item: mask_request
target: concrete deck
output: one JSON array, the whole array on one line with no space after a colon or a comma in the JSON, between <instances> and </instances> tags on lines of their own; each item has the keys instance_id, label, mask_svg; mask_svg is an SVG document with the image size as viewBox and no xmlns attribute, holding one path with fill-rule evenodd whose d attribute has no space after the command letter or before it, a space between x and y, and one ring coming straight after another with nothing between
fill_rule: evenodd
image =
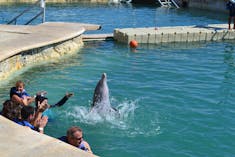
<instances>
[{"instance_id":1,"label":"concrete deck","mask_svg":"<svg viewBox=\"0 0 235 157\"><path fill-rule=\"evenodd\" d=\"M113 33L109 33L111 34L83 34L82 37L83 41L91 41L106 40L113 40Z\"/></svg>"},{"instance_id":2,"label":"concrete deck","mask_svg":"<svg viewBox=\"0 0 235 157\"><path fill-rule=\"evenodd\" d=\"M24 67L44 61L46 59L50 60L61 57L63 55L75 50L82 46L82 41L81 34L88 30L95 30L100 29L100 25L96 25L79 23L49 22L34 26L16 25L0 25L0 79L7 79L9 75L19 70ZM31 156L38 157L48 156L55 157L73 157L77 156L84 157L88 157L95 156L51 137L44 135L21 126L0 116L0 156L3 157L12 157L16 156L23 157Z\"/></svg>"},{"instance_id":3,"label":"concrete deck","mask_svg":"<svg viewBox=\"0 0 235 157\"><path fill-rule=\"evenodd\" d=\"M1 116L0 117L0 133L1 131L0 138L1 142L0 143L0 151L1 157L27 157L31 156L36 157L77 157L96 157L95 155L88 153L68 144L54 138L48 136L44 134L41 134L26 127L21 126Z\"/></svg>"},{"instance_id":4,"label":"concrete deck","mask_svg":"<svg viewBox=\"0 0 235 157\"><path fill-rule=\"evenodd\" d=\"M178 42L182 42L207 41L228 40L232 39L233 41L235 38L235 31L233 30L229 30L227 29L228 25L226 24L211 24L213 25L199 26L186 26L166 27L162 27L140 28L135 28L115 29L114 32L114 39L118 41L119 42L126 43L128 44L131 40L135 40L139 43L147 43L158 44L163 43Z\"/></svg>"},{"instance_id":5,"label":"concrete deck","mask_svg":"<svg viewBox=\"0 0 235 157\"><path fill-rule=\"evenodd\" d=\"M31 26L19 25L0 25L0 61L1 61L12 56L24 51L32 49L37 48L56 43L65 41L71 39L80 35L85 31L88 30L95 30L100 29L100 25L96 25L77 23L52 22L47 22L42 24L34 26L30 25Z\"/></svg>"}]
</instances>

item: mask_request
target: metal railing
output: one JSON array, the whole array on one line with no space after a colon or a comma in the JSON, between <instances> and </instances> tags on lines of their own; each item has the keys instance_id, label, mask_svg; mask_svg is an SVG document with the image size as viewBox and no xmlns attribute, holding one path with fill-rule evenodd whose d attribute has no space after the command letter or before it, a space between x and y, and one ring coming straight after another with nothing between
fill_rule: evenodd
<instances>
[{"instance_id":1,"label":"metal railing","mask_svg":"<svg viewBox=\"0 0 235 157\"><path fill-rule=\"evenodd\" d=\"M177 8L179 8L179 5L173 0L170 1L174 4L174 6Z\"/></svg>"},{"instance_id":2,"label":"metal railing","mask_svg":"<svg viewBox=\"0 0 235 157\"><path fill-rule=\"evenodd\" d=\"M42 23L46 22L45 21L45 13L46 5L45 0L39 0L37 1L33 4L33 7L31 6L27 8L22 12L18 15L8 22L6 23L8 24L12 24L12 23L16 25L17 23L18 18L20 18L20 17L34 8L39 5L40 2L40 12L38 13L32 18L23 25L27 25L29 24L36 19L41 15L42 15Z\"/></svg>"},{"instance_id":3,"label":"metal railing","mask_svg":"<svg viewBox=\"0 0 235 157\"><path fill-rule=\"evenodd\" d=\"M176 8L179 8L178 4L173 0L158 0L158 2L162 5L160 6L168 7L172 7L172 2L173 4Z\"/></svg>"}]
</instances>

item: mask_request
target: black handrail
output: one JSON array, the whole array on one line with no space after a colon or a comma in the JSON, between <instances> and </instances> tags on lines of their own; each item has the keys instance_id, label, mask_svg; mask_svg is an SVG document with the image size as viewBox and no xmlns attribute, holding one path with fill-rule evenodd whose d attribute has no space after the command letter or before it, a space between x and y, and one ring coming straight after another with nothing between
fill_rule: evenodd
<instances>
[{"instance_id":1,"label":"black handrail","mask_svg":"<svg viewBox=\"0 0 235 157\"><path fill-rule=\"evenodd\" d=\"M29 24L39 16L43 14L43 10L41 11L35 16L26 23L24 24L27 25Z\"/></svg>"},{"instance_id":2,"label":"black handrail","mask_svg":"<svg viewBox=\"0 0 235 157\"><path fill-rule=\"evenodd\" d=\"M25 13L29 11L33 8L37 6L36 5L40 3L41 0L36 1L33 5L33 7L31 6L26 9L21 13L8 22L6 23L9 24L10 24L14 22L15 25L17 20L17 19ZM39 14L38 14L30 20L24 25L26 25L30 23L44 12L43 9L42 12L41 10Z\"/></svg>"}]
</instances>

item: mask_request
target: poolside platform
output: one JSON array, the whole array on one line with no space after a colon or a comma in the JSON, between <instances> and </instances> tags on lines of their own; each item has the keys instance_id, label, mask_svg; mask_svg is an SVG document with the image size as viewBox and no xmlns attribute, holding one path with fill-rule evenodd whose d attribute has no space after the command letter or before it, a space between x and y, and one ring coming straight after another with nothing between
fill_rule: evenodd
<instances>
[{"instance_id":1,"label":"poolside platform","mask_svg":"<svg viewBox=\"0 0 235 157\"><path fill-rule=\"evenodd\" d=\"M102 27L100 25L80 23L56 22L47 22L37 25L0 25L0 80L6 80L10 75L23 68L33 66L39 63L41 64L46 61L53 61L62 57L68 54L72 54L77 52L83 46L82 35L85 31L99 30Z\"/></svg>"},{"instance_id":2,"label":"poolside platform","mask_svg":"<svg viewBox=\"0 0 235 157\"><path fill-rule=\"evenodd\" d=\"M98 25L79 23L51 22L47 22L39 25L0 25L0 77L1 83L8 79L10 75L13 75L21 69L41 63L42 64L46 61L53 61L66 55L74 52L78 52L77 50L83 46L83 43L81 35L86 31L97 30L102 27ZM62 157L66 156L73 157L77 156L84 157L91 157L96 155L90 154L46 135L33 131L29 128L23 127L1 116L0 117L0 141L1 139L0 147L1 157L9 157L18 156L22 157L31 156L40 157L44 156L57 157Z\"/></svg>"},{"instance_id":3,"label":"poolside platform","mask_svg":"<svg viewBox=\"0 0 235 157\"><path fill-rule=\"evenodd\" d=\"M113 40L113 33L108 33L110 34L83 34L82 37L83 41L87 42L88 41L97 41L101 40L102 41Z\"/></svg>"},{"instance_id":4,"label":"poolside platform","mask_svg":"<svg viewBox=\"0 0 235 157\"><path fill-rule=\"evenodd\" d=\"M1 157L26 157L30 156L39 157L90 157L96 157L96 155L91 154L72 146L52 137L37 132L32 130L29 128L22 126L19 125L9 120L2 116L0 116L0 141L1 139L0 147Z\"/></svg>"},{"instance_id":5,"label":"poolside platform","mask_svg":"<svg viewBox=\"0 0 235 157\"><path fill-rule=\"evenodd\" d=\"M101 26L100 25L96 25L79 23L74 23L54 22L47 22L42 24L33 26L34 25L0 25L0 61L17 54L18 53L29 50L50 45L72 39L78 36L79 36L86 31L91 30L96 30L101 28Z\"/></svg>"},{"instance_id":6,"label":"poolside platform","mask_svg":"<svg viewBox=\"0 0 235 157\"><path fill-rule=\"evenodd\" d=\"M163 43L180 42L201 42L208 41L229 40L234 40L235 38L235 31L233 30L228 30L228 24L212 24L208 25L183 26L167 27L160 27L138 28L133 28L115 29L114 32L114 40L124 43L128 44L131 40L135 40L139 43L159 44Z\"/></svg>"}]
</instances>

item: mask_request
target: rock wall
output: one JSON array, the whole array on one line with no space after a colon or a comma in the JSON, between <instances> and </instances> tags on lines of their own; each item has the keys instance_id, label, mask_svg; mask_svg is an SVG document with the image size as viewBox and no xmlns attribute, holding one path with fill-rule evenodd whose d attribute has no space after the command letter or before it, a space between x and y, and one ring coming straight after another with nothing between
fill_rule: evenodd
<instances>
[{"instance_id":1,"label":"rock wall","mask_svg":"<svg viewBox=\"0 0 235 157\"><path fill-rule=\"evenodd\" d=\"M67 41L51 45L26 51L20 53L16 55L4 60L0 62L0 80L5 80L12 74L17 71L27 67L27 68L53 60L58 59L66 55L72 54L78 52L79 48L83 46L82 36L79 36L75 38Z\"/></svg>"}]
</instances>

